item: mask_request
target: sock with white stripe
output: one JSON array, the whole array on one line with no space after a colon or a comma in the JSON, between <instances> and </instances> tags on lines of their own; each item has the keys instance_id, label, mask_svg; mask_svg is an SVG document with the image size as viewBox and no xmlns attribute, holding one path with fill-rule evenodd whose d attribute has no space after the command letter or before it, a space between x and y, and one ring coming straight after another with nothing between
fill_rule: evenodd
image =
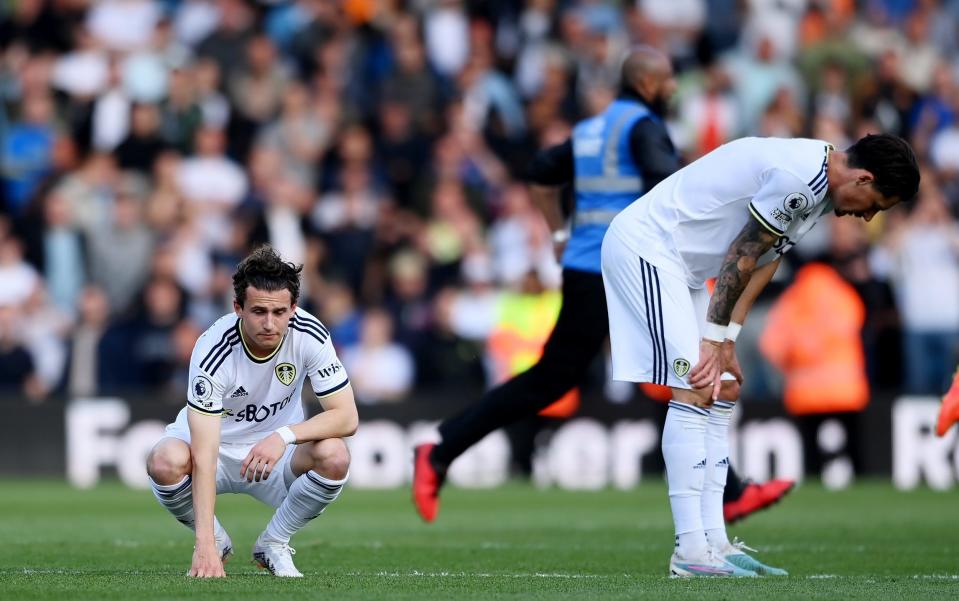
<instances>
[{"instance_id":1,"label":"sock with white stripe","mask_svg":"<svg viewBox=\"0 0 959 601\"><path fill-rule=\"evenodd\" d=\"M708 542L715 548L724 548L729 544L723 514L723 494L726 482L729 462L728 429L733 409L734 403L723 401L716 401L710 409L706 427L706 466L702 497L702 519Z\"/></svg>"},{"instance_id":2,"label":"sock with white stripe","mask_svg":"<svg viewBox=\"0 0 959 601\"><path fill-rule=\"evenodd\" d=\"M288 543L291 537L313 519L319 516L339 495L349 475L341 480L333 480L320 475L313 471L308 471L293 482L286 498L278 508L265 530L263 538L282 543Z\"/></svg>"},{"instance_id":3,"label":"sock with white stripe","mask_svg":"<svg viewBox=\"0 0 959 601\"><path fill-rule=\"evenodd\" d=\"M186 475L180 482L170 485L161 485L150 479L151 487L154 495L163 507L167 509L177 520L195 532L195 517L192 494L192 479L191 475ZM225 535L225 530L214 515L214 536L221 541Z\"/></svg>"},{"instance_id":4,"label":"sock with white stripe","mask_svg":"<svg viewBox=\"0 0 959 601\"><path fill-rule=\"evenodd\" d=\"M703 558L707 548L701 513L701 499L703 490L706 460L705 435L708 412L698 407L671 401L667 413L662 442L662 451L666 466L670 503L675 527L677 551L684 559Z\"/></svg>"}]
</instances>

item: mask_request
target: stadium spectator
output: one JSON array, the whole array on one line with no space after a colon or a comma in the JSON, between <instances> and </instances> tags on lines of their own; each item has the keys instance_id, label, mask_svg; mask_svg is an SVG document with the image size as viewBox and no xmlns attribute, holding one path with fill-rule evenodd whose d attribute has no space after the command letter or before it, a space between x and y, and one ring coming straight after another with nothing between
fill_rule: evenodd
<instances>
[{"instance_id":1,"label":"stadium spectator","mask_svg":"<svg viewBox=\"0 0 959 601\"><path fill-rule=\"evenodd\" d=\"M6 393L22 394L31 400L36 400L42 397L43 391L38 379L32 357L18 337L17 316L18 312L16 307L10 304L0 302L0 390Z\"/></svg>"},{"instance_id":2,"label":"stadium spectator","mask_svg":"<svg viewBox=\"0 0 959 601\"><path fill-rule=\"evenodd\" d=\"M862 428L858 422L858 415L868 405L870 395L861 335L867 311L856 290L830 266L811 262L800 269L793 284L787 288L772 307L759 346L772 364L782 371L785 379L784 403L789 414L797 418L803 436L806 474L820 474L827 461L821 454L820 431L822 424L831 419L838 419L845 428L846 442L830 449L830 455L843 450L849 454L854 468L862 465L859 445Z\"/></svg>"},{"instance_id":3,"label":"stadium spectator","mask_svg":"<svg viewBox=\"0 0 959 601\"><path fill-rule=\"evenodd\" d=\"M24 251L22 242L10 233L0 229L0 282L4 282L0 289L0 304L15 307L22 307L43 283L37 270L24 260ZM4 223L0 220L0 228L4 227Z\"/></svg>"},{"instance_id":4,"label":"stadium spectator","mask_svg":"<svg viewBox=\"0 0 959 601\"><path fill-rule=\"evenodd\" d=\"M348 372L359 403L372 404L400 402L410 392L415 376L415 366L412 355L402 346L392 341L393 331L393 322L388 312L378 308L366 310L363 316L359 342L343 350L343 363Z\"/></svg>"},{"instance_id":5,"label":"stadium spectator","mask_svg":"<svg viewBox=\"0 0 959 601\"><path fill-rule=\"evenodd\" d=\"M139 103L132 106L130 130L128 135L117 147L115 153L120 168L136 170L144 174L150 174L160 154L167 149L167 144L160 134L160 114L157 105Z\"/></svg>"},{"instance_id":6,"label":"stadium spectator","mask_svg":"<svg viewBox=\"0 0 959 601\"><path fill-rule=\"evenodd\" d=\"M134 180L128 180L120 185L112 202L112 219L93 230L89 238L90 280L105 290L110 301L110 305L115 314L123 314L131 308L131 304L149 274L147 270L154 247L154 235L147 227L143 217L143 207Z\"/></svg>"},{"instance_id":7,"label":"stadium spectator","mask_svg":"<svg viewBox=\"0 0 959 601\"><path fill-rule=\"evenodd\" d=\"M11 124L3 137L0 165L7 207L11 213L21 213L34 192L53 169L53 153L56 136L55 118L53 100L48 92L35 92L25 96L22 100L22 118Z\"/></svg>"},{"instance_id":8,"label":"stadium spectator","mask_svg":"<svg viewBox=\"0 0 959 601\"><path fill-rule=\"evenodd\" d=\"M102 372L110 368L110 357L105 356L111 349L104 349L100 342L105 340L104 335L108 327L110 315L109 301L104 291L96 286L87 286L82 291L78 300L78 315L72 338L69 343L67 366L65 370L65 386L67 394L72 398L78 398L96 396L101 390Z\"/></svg>"},{"instance_id":9,"label":"stadium spectator","mask_svg":"<svg viewBox=\"0 0 959 601\"><path fill-rule=\"evenodd\" d=\"M942 194L933 185L926 185L911 215L889 236L888 245L892 262L891 278L897 297L903 325L903 355L905 363L905 391L915 394L937 395L948 387L949 379L959 356L959 303L941 301L946 298L953 298L959 286L959 226L950 214Z\"/></svg>"}]
</instances>

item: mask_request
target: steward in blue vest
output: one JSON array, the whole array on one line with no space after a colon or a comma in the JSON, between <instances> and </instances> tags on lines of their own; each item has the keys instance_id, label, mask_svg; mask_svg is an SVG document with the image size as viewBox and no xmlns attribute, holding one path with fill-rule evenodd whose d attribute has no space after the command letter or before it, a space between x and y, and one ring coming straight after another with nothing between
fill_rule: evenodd
<instances>
[{"instance_id":1,"label":"steward in blue vest","mask_svg":"<svg viewBox=\"0 0 959 601\"><path fill-rule=\"evenodd\" d=\"M438 496L449 465L461 454L492 431L523 418L531 417L581 383L590 365L602 349L609 331L605 292L602 281L600 255L602 239L614 216L679 168L679 161L662 119L667 103L676 86L669 58L654 48L642 47L632 50L623 63L620 95L601 113L577 123L570 140L538 152L530 167L528 176L532 198L544 215L552 231L557 253L563 266L563 302L556 324L536 365L486 393L481 399L439 425L441 442L416 447L412 498L419 514L428 523L435 519L439 504ZM567 230L561 204L562 188L572 184L575 202L570 226ZM742 494L742 485L730 467L726 487L734 500Z\"/></svg>"}]
</instances>

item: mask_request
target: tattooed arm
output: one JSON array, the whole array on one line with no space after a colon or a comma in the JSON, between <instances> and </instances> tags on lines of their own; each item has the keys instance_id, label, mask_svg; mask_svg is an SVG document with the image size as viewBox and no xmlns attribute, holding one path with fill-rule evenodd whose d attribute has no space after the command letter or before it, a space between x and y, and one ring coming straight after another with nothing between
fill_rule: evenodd
<instances>
[{"instance_id":1,"label":"tattooed arm","mask_svg":"<svg viewBox=\"0 0 959 601\"><path fill-rule=\"evenodd\" d=\"M767 229L756 219L750 218L730 247L719 273L707 313L707 321L721 325L729 324L734 308L745 290L756 268L759 258L773 247L779 236ZM754 293L758 295L758 289Z\"/></svg>"},{"instance_id":2,"label":"tattooed arm","mask_svg":"<svg viewBox=\"0 0 959 601\"><path fill-rule=\"evenodd\" d=\"M741 324L745 323L746 318L752 306L759 295L775 274L781 261L781 257L755 270L751 276L745 289L740 296L733 309L730 321Z\"/></svg>"},{"instance_id":3,"label":"tattooed arm","mask_svg":"<svg viewBox=\"0 0 959 601\"><path fill-rule=\"evenodd\" d=\"M721 325L728 324L735 308L739 309L735 315L745 314L758 292L771 276L776 267L765 266L759 270L758 279L749 290L752 299L743 298L744 303L737 306L754 273L759 260L778 240L779 236L768 229L756 219L750 218L730 247L719 274L707 313L707 321ZM689 379L694 388L710 388L710 396L714 401L719 397L722 371L728 367L738 381L742 382L742 374L730 347L723 354L721 347L731 346L704 339L700 342L700 356L696 366L690 372Z\"/></svg>"}]
</instances>

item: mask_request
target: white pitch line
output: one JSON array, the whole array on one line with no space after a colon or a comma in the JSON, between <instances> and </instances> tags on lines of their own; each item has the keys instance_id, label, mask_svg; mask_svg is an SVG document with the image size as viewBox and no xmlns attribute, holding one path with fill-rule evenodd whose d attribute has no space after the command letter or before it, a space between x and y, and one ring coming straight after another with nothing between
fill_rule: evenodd
<instances>
[{"instance_id":1,"label":"white pitch line","mask_svg":"<svg viewBox=\"0 0 959 601\"><path fill-rule=\"evenodd\" d=\"M361 572L351 572L346 575L361 577L367 576L396 578L403 577L438 578L545 578L568 579L592 579L615 578L621 577L617 575L580 574L560 573L479 573L457 572L422 572L415 570L411 572L389 572L385 571L369 573ZM625 578L629 575L621 575Z\"/></svg>"}]
</instances>

